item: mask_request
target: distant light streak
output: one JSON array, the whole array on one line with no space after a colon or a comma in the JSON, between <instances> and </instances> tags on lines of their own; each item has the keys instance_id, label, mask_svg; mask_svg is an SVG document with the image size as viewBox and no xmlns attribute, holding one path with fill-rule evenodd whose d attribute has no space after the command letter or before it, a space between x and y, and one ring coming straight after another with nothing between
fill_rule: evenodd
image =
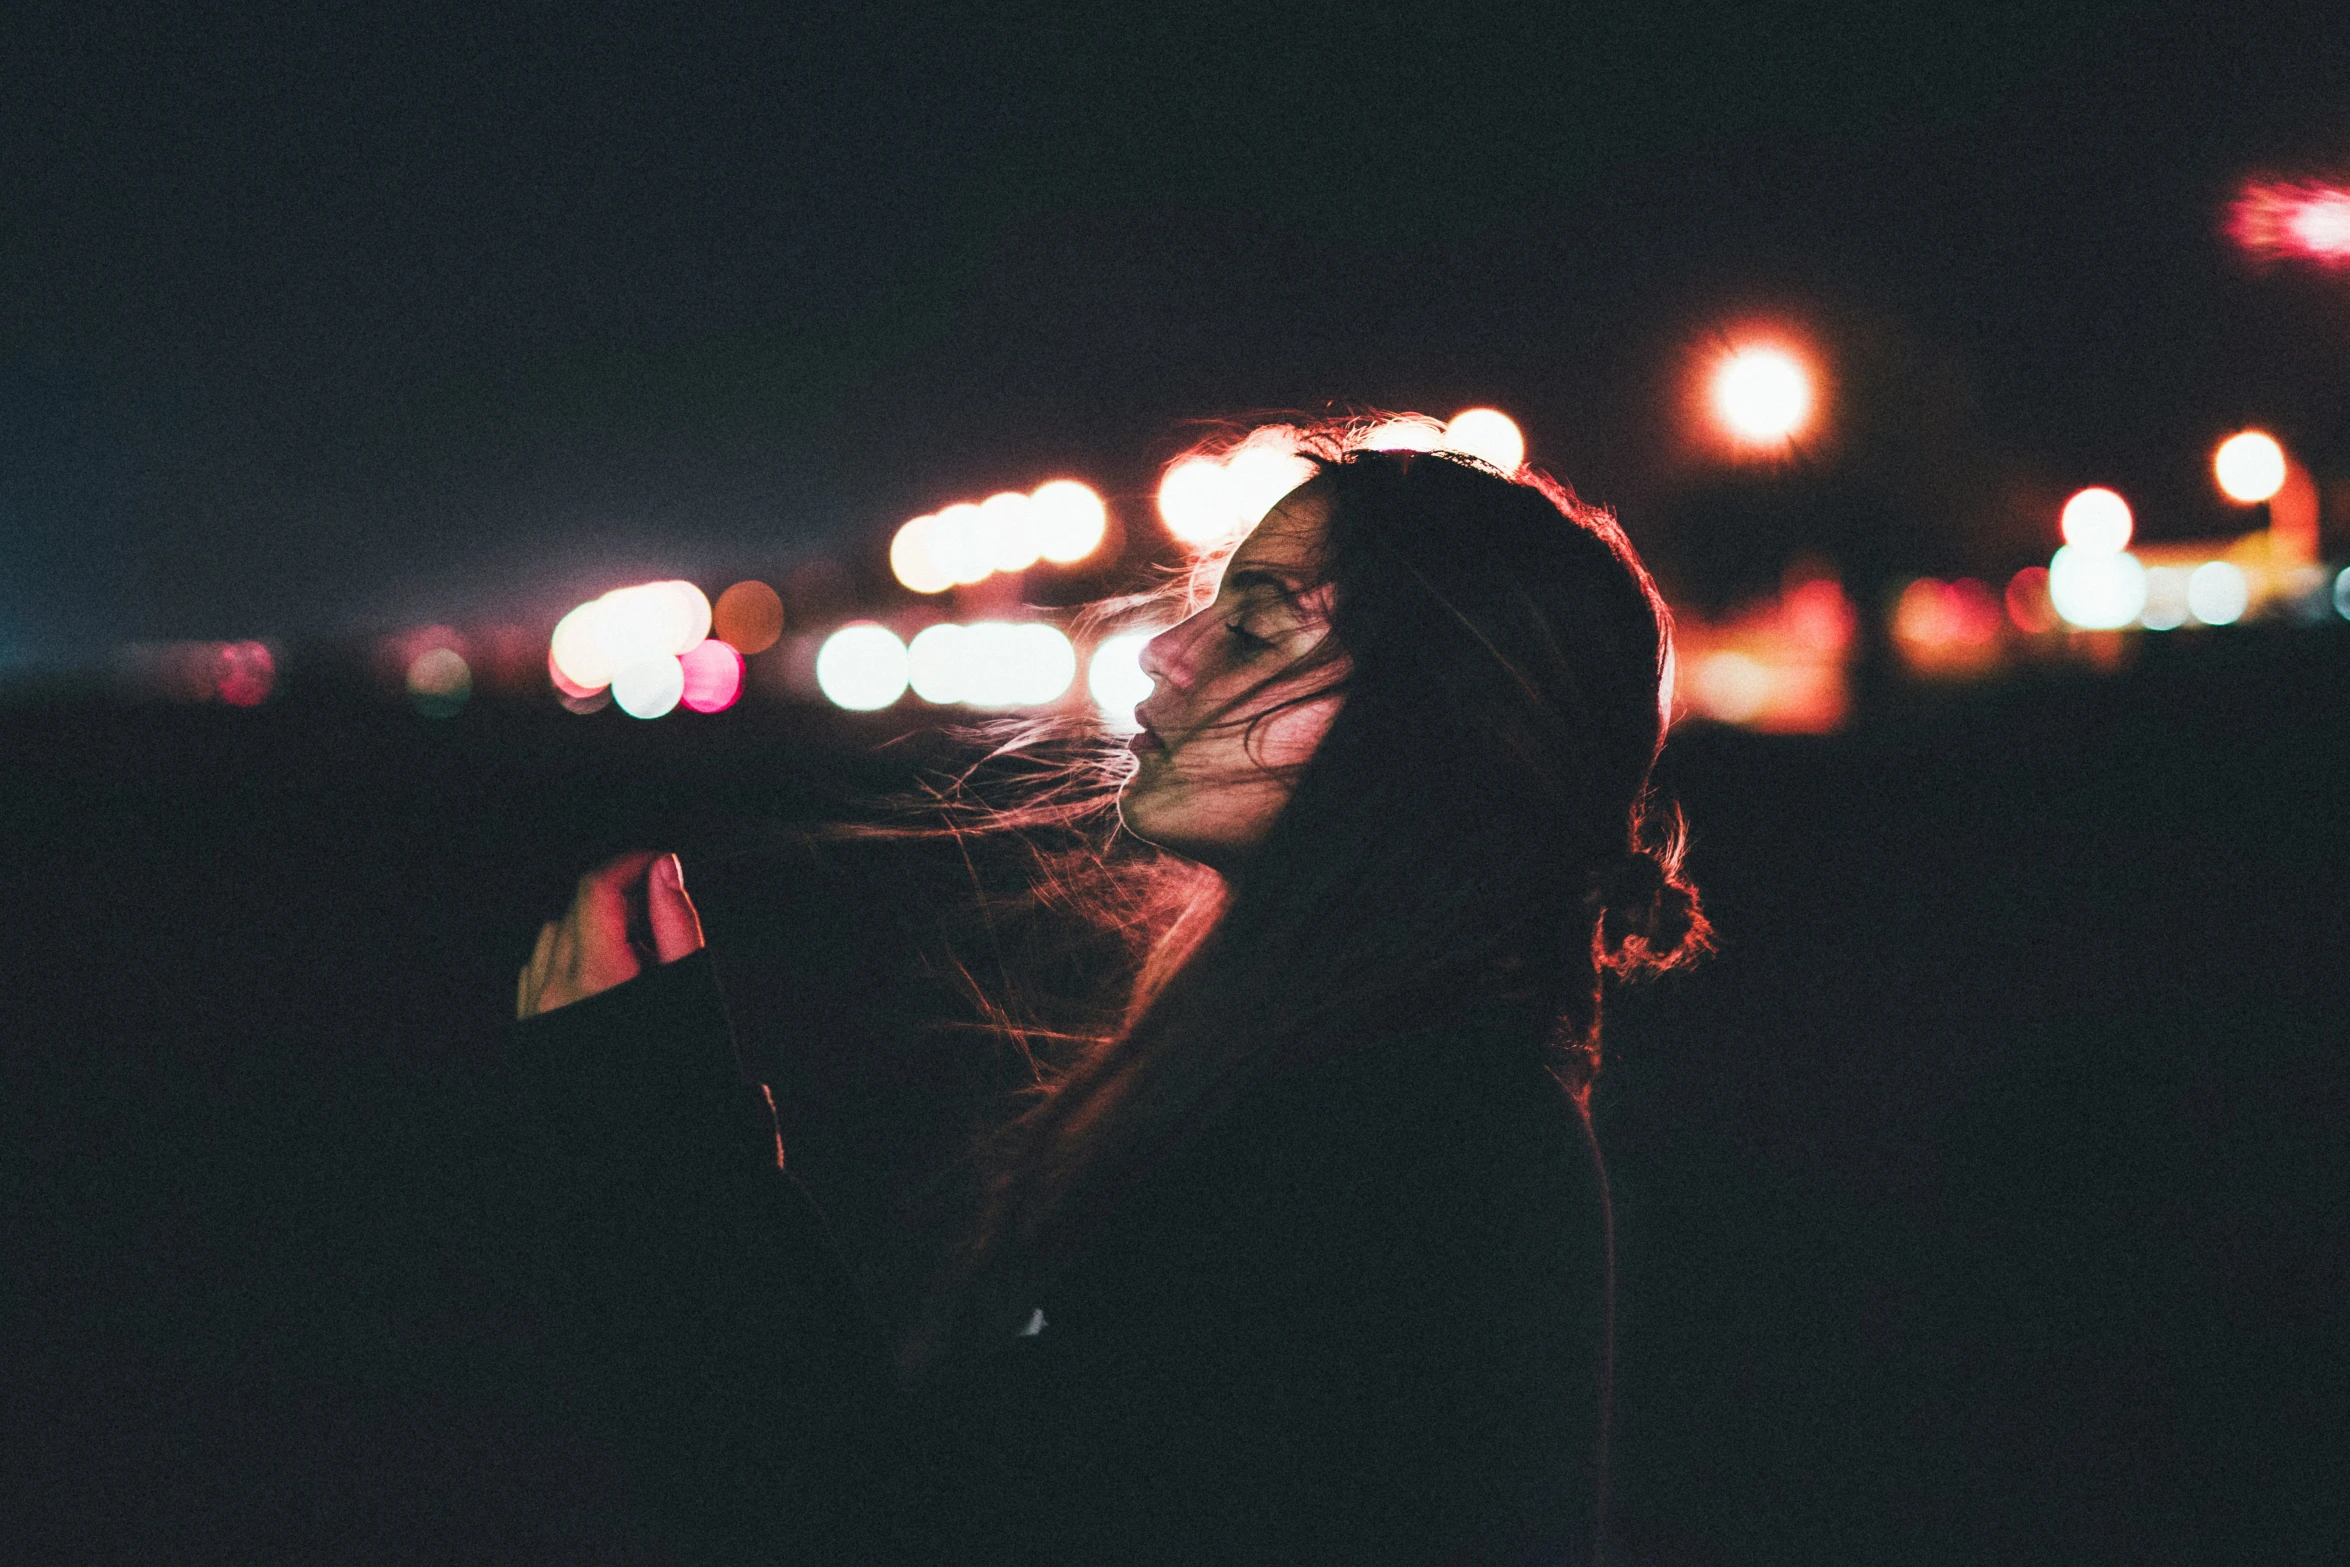
<instances>
[{"instance_id":1,"label":"distant light streak","mask_svg":"<svg viewBox=\"0 0 2350 1567\"><path fill-rule=\"evenodd\" d=\"M1065 566L1082 560L1099 548L1107 532L1107 508L1099 495L1087 485L1072 479L1051 480L1032 491L1029 497L1041 558Z\"/></svg>"},{"instance_id":2,"label":"distant light streak","mask_svg":"<svg viewBox=\"0 0 2350 1567\"><path fill-rule=\"evenodd\" d=\"M1514 476L1524 464L1526 445L1520 426L1506 414L1493 408L1481 407L1461 411L1442 429L1440 449L1475 457L1503 473Z\"/></svg>"},{"instance_id":3,"label":"distant light streak","mask_svg":"<svg viewBox=\"0 0 2350 1567\"><path fill-rule=\"evenodd\" d=\"M1781 447L1802 433L1811 421L1816 395L1812 373L1793 352L1780 347L1757 344L1732 349L1715 367L1709 384L1709 401L1718 425L1735 445L1752 448Z\"/></svg>"},{"instance_id":4,"label":"distant light streak","mask_svg":"<svg viewBox=\"0 0 2350 1567\"><path fill-rule=\"evenodd\" d=\"M1735 724L1751 721L1770 703L1775 682L1770 667L1754 656L1736 651L1718 651L1700 660L1691 680L1691 704L1704 716Z\"/></svg>"},{"instance_id":5,"label":"distant light streak","mask_svg":"<svg viewBox=\"0 0 2350 1567\"><path fill-rule=\"evenodd\" d=\"M927 595L941 593L955 585L955 578L939 564L934 537L937 518L927 514L910 520L901 526L893 537L889 557L893 574L900 583L912 591Z\"/></svg>"},{"instance_id":6,"label":"distant light streak","mask_svg":"<svg viewBox=\"0 0 2350 1567\"><path fill-rule=\"evenodd\" d=\"M820 647L816 662L816 675L820 691L837 706L854 711L873 711L891 706L904 694L908 684L907 652L904 644L886 627L869 621L847 625L832 633Z\"/></svg>"},{"instance_id":7,"label":"distant light streak","mask_svg":"<svg viewBox=\"0 0 2350 1567\"><path fill-rule=\"evenodd\" d=\"M2100 486L2083 489L2070 498L2061 513L2061 531L2067 545L2085 554L2111 554L2123 550L2130 541L2134 525L2132 511L2125 499L2113 490Z\"/></svg>"},{"instance_id":8,"label":"distant light streak","mask_svg":"<svg viewBox=\"0 0 2350 1567\"><path fill-rule=\"evenodd\" d=\"M240 707L255 707L266 701L273 690L277 672L274 656L264 643L249 640L220 645L213 662L212 694L225 704Z\"/></svg>"},{"instance_id":9,"label":"distant light streak","mask_svg":"<svg viewBox=\"0 0 2350 1567\"><path fill-rule=\"evenodd\" d=\"M2271 436L2259 430L2246 430L2224 440L2215 450L2213 464L2216 481L2223 492L2232 500L2247 505L2268 501L2282 489L2287 475L2287 461L2280 444Z\"/></svg>"},{"instance_id":10,"label":"distant light streak","mask_svg":"<svg viewBox=\"0 0 2350 1567\"><path fill-rule=\"evenodd\" d=\"M566 696L592 692L612 683L623 669L681 655L705 638L712 627L712 607L698 587L688 581L671 580L619 588L572 610L558 624L550 640L550 666ZM626 709L629 702L617 693L614 698Z\"/></svg>"},{"instance_id":11,"label":"distant light streak","mask_svg":"<svg viewBox=\"0 0 2350 1567\"><path fill-rule=\"evenodd\" d=\"M1137 733L1140 727L1133 710L1154 691L1154 681L1142 671L1139 661L1142 650L1156 632L1118 634L1097 645L1087 665L1088 692L1103 717L1105 727L1117 733Z\"/></svg>"},{"instance_id":12,"label":"distant light streak","mask_svg":"<svg viewBox=\"0 0 2350 1567\"><path fill-rule=\"evenodd\" d=\"M2231 207L2227 227L2232 238L2247 253L2259 259L2303 261L2326 267L2350 267L2350 188L2317 182L2257 180L2247 182Z\"/></svg>"},{"instance_id":13,"label":"distant light streak","mask_svg":"<svg viewBox=\"0 0 2350 1567\"><path fill-rule=\"evenodd\" d=\"M892 538L889 557L894 577L912 592L936 594L958 585L970 586L993 574L1023 572L1043 560L1058 565L1074 565L1098 549L1107 533L1107 509L1097 492L1076 480L1049 480L1030 493L1001 492L978 504L960 503L904 523Z\"/></svg>"}]
</instances>

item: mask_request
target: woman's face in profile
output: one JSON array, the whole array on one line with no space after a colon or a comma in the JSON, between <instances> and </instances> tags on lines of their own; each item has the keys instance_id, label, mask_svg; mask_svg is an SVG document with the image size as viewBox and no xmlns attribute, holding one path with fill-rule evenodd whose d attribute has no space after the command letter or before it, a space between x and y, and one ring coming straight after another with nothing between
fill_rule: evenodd
<instances>
[{"instance_id":1,"label":"woman's face in profile","mask_svg":"<svg viewBox=\"0 0 2350 1567\"><path fill-rule=\"evenodd\" d=\"M1296 770L1312 756L1344 699L1336 692L1314 695L1345 675L1344 659L1297 669L1329 636L1330 589L1316 585L1328 502L1310 484L1275 506L1226 563L1212 603L1147 643L1140 661L1155 690L1136 712L1145 727L1132 743L1139 765L1120 793L1120 813L1129 830L1147 841L1220 870L1230 870L1263 838L1292 792Z\"/></svg>"}]
</instances>

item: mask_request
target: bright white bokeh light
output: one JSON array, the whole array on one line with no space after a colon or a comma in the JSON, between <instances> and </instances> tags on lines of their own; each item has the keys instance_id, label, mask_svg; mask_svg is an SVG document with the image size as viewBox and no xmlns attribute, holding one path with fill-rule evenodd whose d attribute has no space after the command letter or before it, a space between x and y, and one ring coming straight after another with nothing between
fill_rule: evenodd
<instances>
[{"instance_id":1,"label":"bright white bokeh light","mask_svg":"<svg viewBox=\"0 0 2350 1567\"><path fill-rule=\"evenodd\" d=\"M1253 528L1273 506L1313 476L1316 466L1284 438L1253 439L1228 455L1224 462L1234 513L1235 531Z\"/></svg>"},{"instance_id":2,"label":"bright white bokeh light","mask_svg":"<svg viewBox=\"0 0 2350 1567\"><path fill-rule=\"evenodd\" d=\"M591 693L609 684L613 673L612 663L601 647L596 634L596 624L601 604L600 600L577 606L559 621L551 638L550 661L555 671L581 693Z\"/></svg>"},{"instance_id":3,"label":"bright white bokeh light","mask_svg":"<svg viewBox=\"0 0 2350 1567\"><path fill-rule=\"evenodd\" d=\"M2066 622L2084 629L2117 629L2141 618L2147 601L2146 573L2140 562L2128 553L2083 548L2070 544L2057 550L2050 561L2048 590L2054 607Z\"/></svg>"},{"instance_id":4,"label":"bright white bokeh light","mask_svg":"<svg viewBox=\"0 0 2350 1567\"><path fill-rule=\"evenodd\" d=\"M1046 705L1066 692L1076 673L1075 653L1064 634L1054 627L1040 623L980 622L964 627L956 644L960 673L958 700L970 706L997 709Z\"/></svg>"},{"instance_id":5,"label":"bright white bokeh light","mask_svg":"<svg viewBox=\"0 0 2350 1567\"><path fill-rule=\"evenodd\" d=\"M1210 545L1230 537L1237 529L1236 517L1238 509L1224 464L1210 458L1196 455L1177 462L1165 473L1157 494L1157 506L1170 533L1181 542L1196 546Z\"/></svg>"},{"instance_id":6,"label":"bright white bokeh light","mask_svg":"<svg viewBox=\"0 0 2350 1567\"><path fill-rule=\"evenodd\" d=\"M887 627L866 621L845 626L831 634L819 649L815 668L819 688L836 706L855 711L872 711L890 706L902 696L908 686L908 663L906 646Z\"/></svg>"},{"instance_id":7,"label":"bright white bokeh light","mask_svg":"<svg viewBox=\"0 0 2350 1567\"><path fill-rule=\"evenodd\" d=\"M1030 496L1015 492L1003 492L991 497L980 505L982 535L990 567L996 572L1022 572L1035 564L1042 551L1033 517Z\"/></svg>"},{"instance_id":8,"label":"bright white bokeh light","mask_svg":"<svg viewBox=\"0 0 2350 1567\"><path fill-rule=\"evenodd\" d=\"M2229 561L2215 560L2198 565L2188 577L2186 588L2187 609L2199 622L2214 626L2229 625L2241 618L2249 604L2249 581L2241 568Z\"/></svg>"},{"instance_id":9,"label":"bright white bokeh light","mask_svg":"<svg viewBox=\"0 0 2350 1567\"><path fill-rule=\"evenodd\" d=\"M552 667L576 688L591 692L610 683L623 667L682 654L709 636L712 609L706 596L691 582L669 580L616 589L571 611L557 624L549 649Z\"/></svg>"},{"instance_id":10,"label":"bright white bokeh light","mask_svg":"<svg viewBox=\"0 0 2350 1567\"><path fill-rule=\"evenodd\" d=\"M2283 486L2287 471L2286 457L2278 441L2264 432L2248 429L2224 440L2214 453L2214 474L2224 494L2241 504L2254 504L2271 499Z\"/></svg>"},{"instance_id":11,"label":"bright white bokeh light","mask_svg":"<svg viewBox=\"0 0 2350 1567\"><path fill-rule=\"evenodd\" d=\"M1815 396L1811 373L1792 353L1778 347L1748 346L1729 353L1715 369L1710 386L1711 408L1731 439L1747 445L1782 444L1801 432L1811 417Z\"/></svg>"},{"instance_id":12,"label":"bright white bokeh light","mask_svg":"<svg viewBox=\"0 0 2350 1567\"><path fill-rule=\"evenodd\" d=\"M1142 650L1156 632L1140 632L1119 635L1106 639L1096 647L1088 663L1087 681L1089 694L1103 716L1105 726L1115 733L1137 733L1140 728L1134 709L1153 692L1154 682L1142 669L1139 662Z\"/></svg>"},{"instance_id":13,"label":"bright white bokeh light","mask_svg":"<svg viewBox=\"0 0 2350 1567\"><path fill-rule=\"evenodd\" d=\"M1100 546L1107 529L1107 510L1100 496L1089 487L1075 480L1053 480L1039 486L1029 497L1040 557L1057 564L1069 564L1084 559Z\"/></svg>"},{"instance_id":14,"label":"bright white bokeh light","mask_svg":"<svg viewBox=\"0 0 2350 1567\"><path fill-rule=\"evenodd\" d=\"M950 584L967 585L980 581L992 573L991 551L980 506L966 502L945 507L932 518L929 551L934 572L947 578Z\"/></svg>"},{"instance_id":15,"label":"bright white bokeh light","mask_svg":"<svg viewBox=\"0 0 2350 1567\"><path fill-rule=\"evenodd\" d=\"M1459 412L1444 428L1440 441L1441 449L1477 458L1505 474L1515 475L1523 464L1526 449L1523 435L1515 421L1499 410L1480 407Z\"/></svg>"},{"instance_id":16,"label":"bright white bokeh light","mask_svg":"<svg viewBox=\"0 0 2350 1567\"><path fill-rule=\"evenodd\" d=\"M925 628L914 637L907 647L908 681L917 696L928 703L943 705L963 701L965 627L951 623L941 623Z\"/></svg>"},{"instance_id":17,"label":"bright white bokeh light","mask_svg":"<svg viewBox=\"0 0 2350 1567\"><path fill-rule=\"evenodd\" d=\"M1384 421L1363 435L1357 445L1366 450L1424 452L1436 450L1444 444L1445 426L1437 420L1423 416L1407 415Z\"/></svg>"},{"instance_id":18,"label":"bright white bokeh light","mask_svg":"<svg viewBox=\"0 0 2350 1567\"><path fill-rule=\"evenodd\" d=\"M925 514L902 525L893 538L890 550L890 562L893 574L902 585L917 593L932 594L943 592L954 585L954 578L940 569L933 552L933 530L937 518Z\"/></svg>"},{"instance_id":19,"label":"bright white bokeh light","mask_svg":"<svg viewBox=\"0 0 2350 1567\"><path fill-rule=\"evenodd\" d=\"M2177 567L2151 567L2146 570L2146 601L2140 617L2142 624L2150 630L2165 631L2182 626L2188 617L2188 571Z\"/></svg>"},{"instance_id":20,"label":"bright white bokeh light","mask_svg":"<svg viewBox=\"0 0 2350 1567\"><path fill-rule=\"evenodd\" d=\"M2124 550L2132 535L2134 523L2132 511L2125 499L2109 488L2091 487L2079 491L2068 500L2061 514L2061 531L2067 545L2085 554L2111 554Z\"/></svg>"},{"instance_id":21,"label":"bright white bokeh light","mask_svg":"<svg viewBox=\"0 0 2350 1567\"><path fill-rule=\"evenodd\" d=\"M673 710L684 696L685 672L677 656L661 654L628 664L616 671L611 683L613 702L631 716L641 719L656 719Z\"/></svg>"}]
</instances>

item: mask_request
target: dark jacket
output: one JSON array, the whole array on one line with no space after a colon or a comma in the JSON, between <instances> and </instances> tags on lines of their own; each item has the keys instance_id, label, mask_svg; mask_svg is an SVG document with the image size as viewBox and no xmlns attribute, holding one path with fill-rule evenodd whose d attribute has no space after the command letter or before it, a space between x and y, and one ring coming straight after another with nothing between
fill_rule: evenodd
<instances>
[{"instance_id":1,"label":"dark jacket","mask_svg":"<svg viewBox=\"0 0 2350 1567\"><path fill-rule=\"evenodd\" d=\"M1536 1021L1502 1009L1463 1016L1454 1026L1364 1040L1335 1059L1263 1086L1156 1169L1098 1227L1033 1307L1024 1330L954 1357L903 1393L887 1372L905 1265L880 1263L890 1247L873 1233L908 1205L896 1197L849 1199L855 1217L836 1232L814 1191L890 1183L780 1094L787 1128L807 1126L819 1168L801 1169L796 1129L781 1157L764 1077L820 1093L839 1074L774 1058L747 1072L727 1016L744 960L729 951L705 902L714 949L519 1027L509 1050L519 1100L522 1186L535 1195L543 1292L563 1305L583 1416L622 1433L641 1457L649 1494L692 1534L694 1554L814 1561L1504 1563L1591 1561L1603 1486L1608 1312L1607 1205L1598 1162L1582 1112L1547 1073ZM904 1186L937 1187L954 1139ZM840 955L875 947L837 926L829 937ZM838 1047L812 1032L795 1042L809 1057ZM788 1021L762 1051L794 1049Z\"/></svg>"}]
</instances>

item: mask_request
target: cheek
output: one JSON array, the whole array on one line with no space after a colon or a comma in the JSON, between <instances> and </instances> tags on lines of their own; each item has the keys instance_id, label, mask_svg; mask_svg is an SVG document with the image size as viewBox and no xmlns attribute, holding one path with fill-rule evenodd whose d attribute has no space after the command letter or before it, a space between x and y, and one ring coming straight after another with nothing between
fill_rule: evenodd
<instances>
[{"instance_id":1,"label":"cheek","mask_svg":"<svg viewBox=\"0 0 2350 1567\"><path fill-rule=\"evenodd\" d=\"M1343 698L1334 694L1282 710L1258 725L1250 749L1255 760L1267 768L1296 768L1308 762L1331 727Z\"/></svg>"}]
</instances>

